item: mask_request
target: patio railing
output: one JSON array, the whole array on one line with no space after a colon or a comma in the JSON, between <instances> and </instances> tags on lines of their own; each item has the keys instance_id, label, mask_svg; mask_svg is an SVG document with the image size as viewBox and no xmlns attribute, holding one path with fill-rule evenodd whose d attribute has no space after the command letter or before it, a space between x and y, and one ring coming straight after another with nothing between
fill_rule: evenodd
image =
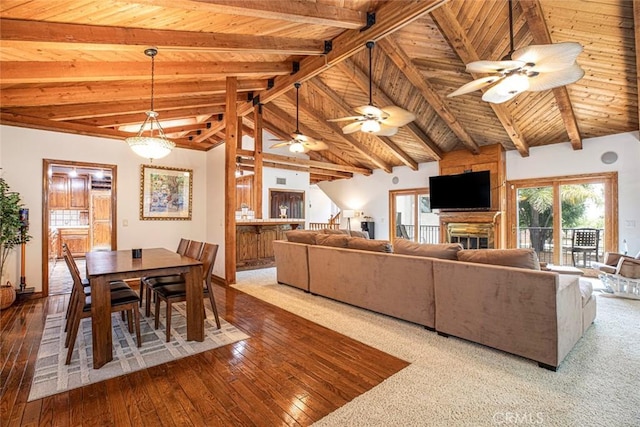
<instances>
[{"instance_id":1,"label":"patio railing","mask_svg":"<svg viewBox=\"0 0 640 427\"><path fill-rule=\"evenodd\" d=\"M518 247L523 248L532 248L536 251L541 262L553 263L553 252L554 248L553 231L552 227L530 227L519 229L518 238ZM562 265L573 265L572 252L572 246L573 236L576 228L563 228L560 240L561 248L561 257ZM576 254L576 258L580 257L580 264L581 266L583 257L587 257L585 263L588 265L594 261L602 260L604 252L604 230L600 229L599 236L598 249L597 253Z\"/></svg>"}]
</instances>

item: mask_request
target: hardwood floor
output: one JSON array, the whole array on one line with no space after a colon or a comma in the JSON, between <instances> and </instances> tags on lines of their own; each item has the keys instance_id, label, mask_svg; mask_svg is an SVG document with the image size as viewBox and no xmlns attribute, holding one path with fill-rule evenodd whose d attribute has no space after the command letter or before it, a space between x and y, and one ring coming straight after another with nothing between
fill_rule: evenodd
<instances>
[{"instance_id":1,"label":"hardwood floor","mask_svg":"<svg viewBox=\"0 0 640 427\"><path fill-rule=\"evenodd\" d=\"M0 380L1 393L0 418L2 426L56 425L61 426L98 425L247 425L266 426L289 425L310 425L405 367L408 363L273 306L234 289L214 286L216 300L220 315L251 336L247 340L95 384L27 403L28 395L46 314L64 311L68 297L57 296L15 304L0 314L1 363Z\"/></svg>"}]
</instances>

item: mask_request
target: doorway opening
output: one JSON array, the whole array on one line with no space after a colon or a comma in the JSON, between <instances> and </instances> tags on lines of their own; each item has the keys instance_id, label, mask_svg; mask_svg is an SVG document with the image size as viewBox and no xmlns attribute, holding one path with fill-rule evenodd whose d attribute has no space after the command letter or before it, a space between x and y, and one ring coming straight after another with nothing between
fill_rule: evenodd
<instances>
[{"instance_id":1,"label":"doorway opening","mask_svg":"<svg viewBox=\"0 0 640 427\"><path fill-rule=\"evenodd\" d=\"M581 269L586 273L591 273L593 263L602 261L603 254L618 247L617 201L617 173L594 174L513 181L508 183L508 211L509 247L534 248L541 262L563 266L569 266Z\"/></svg>"},{"instance_id":2,"label":"doorway opening","mask_svg":"<svg viewBox=\"0 0 640 427\"><path fill-rule=\"evenodd\" d=\"M392 241L398 238L402 238L421 243L439 243L440 238L439 217L431 211L429 193L429 188L416 188L418 189L394 190L389 192L390 202L390 236Z\"/></svg>"},{"instance_id":3,"label":"doorway opening","mask_svg":"<svg viewBox=\"0 0 640 427\"><path fill-rule=\"evenodd\" d=\"M42 221L43 227L42 240L42 272L44 296L70 293L72 286L72 280L65 262L62 257L62 244L66 243L78 264L80 271L84 272L84 259L86 252L100 250L116 250L116 211L116 181L117 165L57 160L43 159L43 198Z\"/></svg>"}]
</instances>

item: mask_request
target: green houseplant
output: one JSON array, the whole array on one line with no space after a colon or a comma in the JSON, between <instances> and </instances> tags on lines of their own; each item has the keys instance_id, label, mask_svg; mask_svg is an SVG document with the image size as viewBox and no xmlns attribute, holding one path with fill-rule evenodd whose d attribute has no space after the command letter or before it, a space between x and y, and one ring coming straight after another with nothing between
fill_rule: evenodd
<instances>
[{"instance_id":1,"label":"green houseplant","mask_svg":"<svg viewBox=\"0 0 640 427\"><path fill-rule=\"evenodd\" d=\"M10 187L3 178L0 177L0 277L2 281L0 285L2 289L0 308L11 305L15 299L15 291L12 286L4 281L5 265L8 258L15 246L27 241L31 238L22 227L22 223L20 217L20 210L22 206L19 193L10 191Z\"/></svg>"}]
</instances>

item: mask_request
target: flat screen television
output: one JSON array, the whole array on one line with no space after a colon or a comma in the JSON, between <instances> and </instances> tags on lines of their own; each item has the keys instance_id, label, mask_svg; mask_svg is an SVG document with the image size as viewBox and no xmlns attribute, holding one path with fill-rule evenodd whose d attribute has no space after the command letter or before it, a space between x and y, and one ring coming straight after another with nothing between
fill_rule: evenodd
<instances>
[{"instance_id":1,"label":"flat screen television","mask_svg":"<svg viewBox=\"0 0 640 427\"><path fill-rule=\"evenodd\" d=\"M445 175L429 177L429 183L430 203L432 209L458 210L486 210L491 208L491 196L490 171L480 171L478 172L470 172L454 175Z\"/></svg>"}]
</instances>

